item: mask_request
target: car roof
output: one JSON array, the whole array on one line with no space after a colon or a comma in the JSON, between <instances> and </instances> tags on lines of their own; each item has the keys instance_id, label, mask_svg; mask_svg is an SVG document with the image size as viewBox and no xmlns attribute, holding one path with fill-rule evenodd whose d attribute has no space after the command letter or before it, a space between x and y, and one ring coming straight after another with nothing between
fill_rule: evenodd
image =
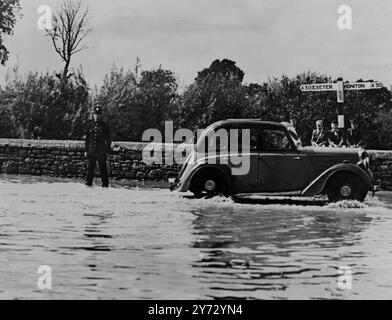
<instances>
[{"instance_id":1,"label":"car roof","mask_svg":"<svg viewBox=\"0 0 392 320\"><path fill-rule=\"evenodd\" d=\"M214 128L219 127L223 125L262 125L272 127L282 128L286 128L285 124L269 121L264 121L260 119L225 119L227 120L222 120L214 123L209 126Z\"/></svg>"}]
</instances>

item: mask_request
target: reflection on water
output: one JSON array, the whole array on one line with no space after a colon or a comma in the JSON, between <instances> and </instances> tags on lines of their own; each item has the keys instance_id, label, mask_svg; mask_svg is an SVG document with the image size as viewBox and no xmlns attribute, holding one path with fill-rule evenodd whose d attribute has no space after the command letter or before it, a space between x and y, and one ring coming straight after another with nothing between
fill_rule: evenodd
<instances>
[{"instance_id":1,"label":"reflection on water","mask_svg":"<svg viewBox=\"0 0 392 320\"><path fill-rule=\"evenodd\" d=\"M288 298L301 297L310 297L312 291L316 290L322 293L319 297L325 296L322 289L312 287L321 285L320 281L313 278L332 278L328 281L329 288L337 294L336 285L337 267L343 265L351 265L350 256L357 258L364 257L363 253L356 251L362 237L361 232L368 227L373 219L364 212L338 212L334 210L309 209L304 211L301 207L280 207L274 206L247 208L243 211L233 207L223 211L218 208L211 208L207 211L195 210L196 220L194 221L196 233L199 237L193 246L201 249L201 258L195 266L202 268L199 277L213 289L209 296L222 298L227 297L259 298L274 297ZM303 292L296 295L294 291L302 287ZM264 291L277 291L269 293Z\"/></svg>"},{"instance_id":2,"label":"reflection on water","mask_svg":"<svg viewBox=\"0 0 392 320\"><path fill-rule=\"evenodd\" d=\"M330 204L300 200L272 200L234 202L226 199L197 200L185 198L161 189L87 188L80 181L11 176L1 176L0 184L0 298L37 299L41 298L68 299L72 298L99 299L109 298L128 299L151 299L244 298L248 299L339 298L392 298L392 221L391 217L392 195L385 192L363 204L350 202L346 203ZM42 291L37 288L37 270L40 265L49 265L52 269L52 290ZM353 275L352 290L340 290L337 285L339 266L351 266Z\"/></svg>"}]
</instances>

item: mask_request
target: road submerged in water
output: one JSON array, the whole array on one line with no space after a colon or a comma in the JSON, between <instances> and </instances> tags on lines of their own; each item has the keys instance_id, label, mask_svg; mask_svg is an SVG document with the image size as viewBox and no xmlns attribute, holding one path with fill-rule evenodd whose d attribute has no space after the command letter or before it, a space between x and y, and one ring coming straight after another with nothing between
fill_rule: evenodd
<instances>
[{"instance_id":1,"label":"road submerged in water","mask_svg":"<svg viewBox=\"0 0 392 320\"><path fill-rule=\"evenodd\" d=\"M250 201L237 204L230 199L216 198L206 200L189 199L163 189L117 187L106 189L96 186L88 189L81 181L38 177L1 175L0 181L0 299L203 299L226 298L259 299L392 299L392 193L380 192L376 197L365 202L342 202L333 204L296 200ZM40 276L37 272L40 265L49 265L52 273L52 290L40 290L36 284ZM352 274L351 290L338 285L340 277L339 268L350 266Z\"/></svg>"}]
</instances>

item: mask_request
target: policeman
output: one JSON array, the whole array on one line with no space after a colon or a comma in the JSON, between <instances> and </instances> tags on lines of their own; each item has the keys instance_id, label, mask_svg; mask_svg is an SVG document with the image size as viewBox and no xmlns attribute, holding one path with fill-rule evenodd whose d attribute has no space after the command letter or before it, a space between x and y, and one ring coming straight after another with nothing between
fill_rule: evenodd
<instances>
[{"instance_id":1,"label":"policeman","mask_svg":"<svg viewBox=\"0 0 392 320\"><path fill-rule=\"evenodd\" d=\"M106 156L111 150L111 131L107 123L102 120L102 110L97 104L93 109L93 121L88 122L85 143L85 155L88 160L87 162L88 166L86 178L86 186L92 186L96 164L98 161L102 182L102 187L109 187L109 182L106 161Z\"/></svg>"}]
</instances>

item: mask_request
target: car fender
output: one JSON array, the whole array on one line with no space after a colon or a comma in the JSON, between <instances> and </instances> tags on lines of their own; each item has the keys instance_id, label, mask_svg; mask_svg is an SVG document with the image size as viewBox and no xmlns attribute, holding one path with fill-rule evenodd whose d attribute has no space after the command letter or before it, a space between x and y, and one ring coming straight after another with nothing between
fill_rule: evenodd
<instances>
[{"instance_id":1,"label":"car fender","mask_svg":"<svg viewBox=\"0 0 392 320\"><path fill-rule=\"evenodd\" d=\"M367 185L370 190L372 187L372 182L367 173L361 168L357 165L350 163L341 163L335 165L331 167L325 171L314 180L302 191L301 196L311 196L319 194L323 192L324 188L331 177L335 174L339 172L350 172L355 174L361 178Z\"/></svg>"},{"instance_id":2,"label":"car fender","mask_svg":"<svg viewBox=\"0 0 392 320\"><path fill-rule=\"evenodd\" d=\"M225 177L228 184L229 190L232 190L233 183L232 182L232 178L230 173L230 169L226 165L210 164L202 162L200 162L200 163L194 166L193 165L192 171L188 172L186 178L183 182L181 186L181 191L188 191L192 180L196 174L203 170L207 168L209 168L220 171Z\"/></svg>"}]
</instances>

